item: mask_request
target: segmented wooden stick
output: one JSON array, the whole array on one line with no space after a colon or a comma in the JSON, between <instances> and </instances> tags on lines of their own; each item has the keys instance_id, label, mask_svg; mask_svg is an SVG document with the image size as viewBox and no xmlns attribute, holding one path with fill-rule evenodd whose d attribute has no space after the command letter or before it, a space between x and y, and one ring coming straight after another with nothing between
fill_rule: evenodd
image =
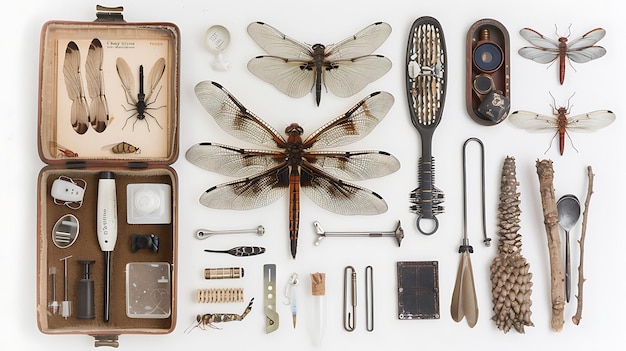
<instances>
[{"instance_id":1,"label":"segmented wooden stick","mask_svg":"<svg viewBox=\"0 0 626 351\"><path fill-rule=\"evenodd\" d=\"M541 199L549 252L549 259L551 274L551 290L552 316L551 325L553 330L559 332L563 329L564 320L565 294L563 264L561 253L561 244L558 223L558 217L555 194L553 185L554 175L553 165L551 160L537 160L536 167L539 180Z\"/></svg>"}]
</instances>

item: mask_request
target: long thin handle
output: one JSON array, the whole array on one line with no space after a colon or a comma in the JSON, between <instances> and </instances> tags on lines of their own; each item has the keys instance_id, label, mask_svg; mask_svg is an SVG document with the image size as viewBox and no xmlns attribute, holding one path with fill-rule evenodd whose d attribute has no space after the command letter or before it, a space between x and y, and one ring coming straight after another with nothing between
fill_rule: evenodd
<instances>
[{"instance_id":1,"label":"long thin handle","mask_svg":"<svg viewBox=\"0 0 626 351\"><path fill-rule=\"evenodd\" d=\"M569 235L569 231L565 231L566 236L565 249L565 284L566 296L566 300L569 304L570 299L571 289L571 269L570 250Z\"/></svg>"}]
</instances>

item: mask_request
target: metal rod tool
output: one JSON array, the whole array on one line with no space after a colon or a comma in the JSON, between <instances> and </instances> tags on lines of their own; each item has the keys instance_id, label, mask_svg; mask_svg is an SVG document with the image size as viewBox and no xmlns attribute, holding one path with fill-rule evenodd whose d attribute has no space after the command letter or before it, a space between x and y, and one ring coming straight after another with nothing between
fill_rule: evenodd
<instances>
[{"instance_id":1,"label":"metal rod tool","mask_svg":"<svg viewBox=\"0 0 626 351\"><path fill-rule=\"evenodd\" d=\"M61 303L60 313L63 318L67 319L71 314L72 307L71 306L71 302L69 299L69 292L68 277L67 260L73 256L68 256L59 260L64 261L64 299Z\"/></svg>"},{"instance_id":2,"label":"metal rod tool","mask_svg":"<svg viewBox=\"0 0 626 351\"><path fill-rule=\"evenodd\" d=\"M261 224L257 228L253 229L229 230L219 230L200 229L196 231L196 238L202 240L215 235L221 235L244 234L256 234L262 237L265 233L265 229Z\"/></svg>"},{"instance_id":3,"label":"metal rod tool","mask_svg":"<svg viewBox=\"0 0 626 351\"><path fill-rule=\"evenodd\" d=\"M396 240L399 248L404 237L404 233L399 220L396 227L395 231L381 232L327 232L323 229L318 221L313 222L318 237L314 245L320 245L321 241L326 237L394 237Z\"/></svg>"}]
</instances>

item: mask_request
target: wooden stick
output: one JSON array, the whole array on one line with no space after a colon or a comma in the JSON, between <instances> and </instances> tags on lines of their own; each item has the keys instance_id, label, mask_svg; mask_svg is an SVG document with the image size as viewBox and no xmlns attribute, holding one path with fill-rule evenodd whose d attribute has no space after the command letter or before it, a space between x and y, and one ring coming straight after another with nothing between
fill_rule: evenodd
<instances>
[{"instance_id":1,"label":"wooden stick","mask_svg":"<svg viewBox=\"0 0 626 351\"><path fill-rule=\"evenodd\" d=\"M585 202L585 207L583 215L582 227L580 239L578 241L580 249L580 258L578 270L578 294L576 295L577 299L577 309L575 314L572 318L573 323L577 326L582 318L583 302L583 286L585 279L583 274L584 252L584 246L586 234L588 215L590 200L593 193L593 184L594 176L591 165L587 167L588 179L588 185L587 194Z\"/></svg>"},{"instance_id":2,"label":"wooden stick","mask_svg":"<svg viewBox=\"0 0 626 351\"><path fill-rule=\"evenodd\" d=\"M551 160L537 160L536 165L539 180L544 220L548 243L551 278L551 290L552 316L551 325L553 330L559 332L563 329L564 317L565 297L563 265L561 254L561 244L558 223L558 215L555 194L553 185L554 175L553 165Z\"/></svg>"}]
</instances>

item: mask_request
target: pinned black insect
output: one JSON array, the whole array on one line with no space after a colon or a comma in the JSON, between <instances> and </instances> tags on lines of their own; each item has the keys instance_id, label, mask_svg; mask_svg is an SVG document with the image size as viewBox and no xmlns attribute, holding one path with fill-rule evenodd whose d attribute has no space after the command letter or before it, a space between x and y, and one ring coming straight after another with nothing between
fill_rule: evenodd
<instances>
[{"instance_id":1,"label":"pinned black insect","mask_svg":"<svg viewBox=\"0 0 626 351\"><path fill-rule=\"evenodd\" d=\"M136 96L133 94L134 88L134 77L128 64L123 58L119 57L116 61L116 68L122 84L128 104L132 106L130 109L123 107L127 112L133 112L126 120L122 129L124 129L131 118L137 117L133 125L133 129L138 120L145 120L149 132L150 128L146 116L152 117L160 128L163 129L155 116L148 112L148 110L156 110L165 106L153 107L149 107L157 101L161 88L156 89L165 70L165 58L159 58L154 64L148 76L148 90L146 94L144 91L144 80L143 65L139 65L139 90Z\"/></svg>"}]
</instances>

